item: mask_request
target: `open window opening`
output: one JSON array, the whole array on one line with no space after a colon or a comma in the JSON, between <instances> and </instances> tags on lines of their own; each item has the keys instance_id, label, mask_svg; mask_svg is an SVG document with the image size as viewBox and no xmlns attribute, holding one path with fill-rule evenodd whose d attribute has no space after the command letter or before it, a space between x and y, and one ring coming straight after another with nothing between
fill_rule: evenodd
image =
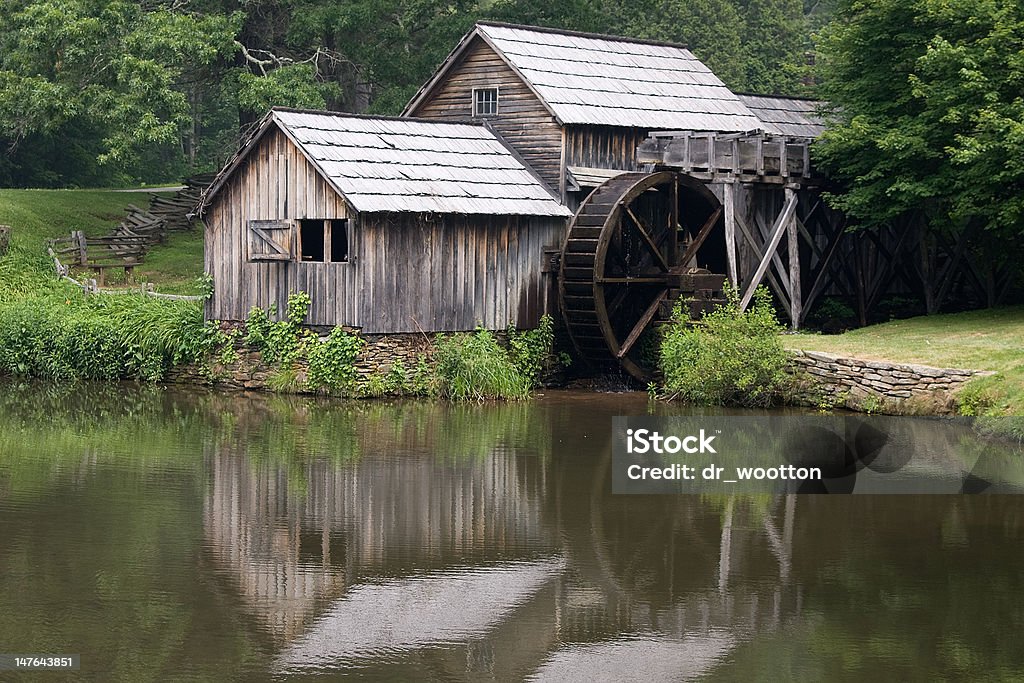
<instances>
[{"instance_id":1,"label":"open window opening","mask_svg":"<svg viewBox=\"0 0 1024 683\"><path fill-rule=\"evenodd\" d=\"M495 116L498 112L498 88L477 88L473 90L473 117L480 117Z\"/></svg>"},{"instance_id":2,"label":"open window opening","mask_svg":"<svg viewBox=\"0 0 1024 683\"><path fill-rule=\"evenodd\" d=\"M321 219L317 220L311 219L301 219L299 223L301 252L301 261L306 262L323 262L325 254L325 221Z\"/></svg>"},{"instance_id":3,"label":"open window opening","mask_svg":"<svg viewBox=\"0 0 1024 683\"><path fill-rule=\"evenodd\" d=\"M348 219L299 219L299 233L301 249L301 262L320 262L345 263L349 261Z\"/></svg>"},{"instance_id":4,"label":"open window opening","mask_svg":"<svg viewBox=\"0 0 1024 683\"><path fill-rule=\"evenodd\" d=\"M334 263L343 263L349 261L348 221L344 219L327 221L330 246L330 261Z\"/></svg>"}]
</instances>

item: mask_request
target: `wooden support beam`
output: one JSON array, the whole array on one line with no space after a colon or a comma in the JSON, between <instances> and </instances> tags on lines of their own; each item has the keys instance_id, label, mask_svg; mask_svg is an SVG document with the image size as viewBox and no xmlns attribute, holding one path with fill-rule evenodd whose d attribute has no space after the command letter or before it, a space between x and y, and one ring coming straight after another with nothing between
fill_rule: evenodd
<instances>
[{"instance_id":1,"label":"wooden support beam","mask_svg":"<svg viewBox=\"0 0 1024 683\"><path fill-rule=\"evenodd\" d=\"M854 243L854 280L856 292L857 306L859 325L862 327L867 325L867 308L865 292L865 283L862 253L863 238L858 238Z\"/></svg>"},{"instance_id":2,"label":"wooden support beam","mask_svg":"<svg viewBox=\"0 0 1024 683\"><path fill-rule=\"evenodd\" d=\"M636 215L629 206L625 207L626 212L632 221L636 230L641 237L645 245L654 258L656 265L664 271L668 272L670 268L664 257L652 239L646 227Z\"/></svg>"},{"instance_id":3,"label":"wooden support beam","mask_svg":"<svg viewBox=\"0 0 1024 683\"><path fill-rule=\"evenodd\" d=\"M919 244L919 250L921 269L921 275L924 292L926 314L930 315L936 313L938 307L936 303L934 284L934 255L933 251L929 246L927 236L923 233L926 229L922 224L920 228L922 235Z\"/></svg>"},{"instance_id":4,"label":"wooden support beam","mask_svg":"<svg viewBox=\"0 0 1024 683\"><path fill-rule=\"evenodd\" d=\"M776 220L771 231L771 236L766 247L764 256L755 271L747 290L740 301L740 309L745 310L753 297L755 291L770 266L772 256L775 252L788 225L791 220L797 204L797 193L787 188L785 205Z\"/></svg>"},{"instance_id":5,"label":"wooden support beam","mask_svg":"<svg viewBox=\"0 0 1024 683\"><path fill-rule=\"evenodd\" d=\"M772 263L779 278L785 287L787 294L791 295L792 285L790 281L788 271L785 267L781 258L778 253L772 253ZM767 223L766 219L761 211L755 211L754 216L755 224L764 242L768 241L771 230Z\"/></svg>"},{"instance_id":6,"label":"wooden support beam","mask_svg":"<svg viewBox=\"0 0 1024 683\"><path fill-rule=\"evenodd\" d=\"M683 264L687 264L691 259L696 257L696 253L706 240L721 214L722 216L723 207L719 206L706 221L693 241L689 244L680 261Z\"/></svg>"},{"instance_id":7,"label":"wooden support beam","mask_svg":"<svg viewBox=\"0 0 1024 683\"><path fill-rule=\"evenodd\" d=\"M741 233L744 239L739 246L742 248L749 246L754 253L755 257L759 260L765 257L765 253L760 243L753 238L753 233L741 216L741 214L735 214L736 225L741 228ZM775 293L784 304L787 311L789 308L788 286L784 287L781 283L770 270L764 275ZM737 291L740 291L740 287L742 283L737 281Z\"/></svg>"},{"instance_id":8,"label":"wooden support beam","mask_svg":"<svg viewBox=\"0 0 1024 683\"><path fill-rule=\"evenodd\" d=\"M790 313L791 329L798 330L802 316L801 267L799 252L799 234L795 215L787 222L787 237L789 276L791 286ZM786 188L787 202L790 195L795 196L795 190Z\"/></svg>"},{"instance_id":9,"label":"wooden support beam","mask_svg":"<svg viewBox=\"0 0 1024 683\"><path fill-rule=\"evenodd\" d=\"M725 183L721 186L723 191L724 223L727 263L727 274L733 287L739 288L736 242L735 199L735 189L732 183Z\"/></svg>"},{"instance_id":10,"label":"wooden support beam","mask_svg":"<svg viewBox=\"0 0 1024 683\"><path fill-rule=\"evenodd\" d=\"M804 306L801 316L801 323L805 319L808 312L814 304L817 298L824 289L826 284L830 282L826 277L829 273L834 259L845 233L845 226L841 224L831 238L818 265L818 270L809 292L804 301Z\"/></svg>"},{"instance_id":11,"label":"wooden support beam","mask_svg":"<svg viewBox=\"0 0 1024 683\"><path fill-rule=\"evenodd\" d=\"M670 212L668 230L668 262L671 267L678 263L677 259L678 255L678 240L680 227L679 214L680 216L679 197L679 177L677 173L673 178L672 191L673 194L670 206Z\"/></svg>"},{"instance_id":12,"label":"wooden support beam","mask_svg":"<svg viewBox=\"0 0 1024 683\"><path fill-rule=\"evenodd\" d=\"M891 252L884 248L880 239L868 233L872 240L876 242L879 252L886 256L887 260L886 266L880 269L867 290L866 306L869 310L874 308L885 292L893 278L900 260L900 255L905 249L905 243L911 231L907 225L898 236L896 244Z\"/></svg>"}]
</instances>

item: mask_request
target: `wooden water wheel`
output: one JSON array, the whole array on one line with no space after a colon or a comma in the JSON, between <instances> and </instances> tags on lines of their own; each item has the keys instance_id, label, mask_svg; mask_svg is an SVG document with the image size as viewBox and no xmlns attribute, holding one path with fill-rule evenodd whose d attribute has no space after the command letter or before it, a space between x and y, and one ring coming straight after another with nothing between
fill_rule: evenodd
<instances>
[{"instance_id":1,"label":"wooden water wheel","mask_svg":"<svg viewBox=\"0 0 1024 683\"><path fill-rule=\"evenodd\" d=\"M642 341L646 330L657 321L667 319L674 301L681 296L696 297L699 303L690 310L701 309L700 301L713 302L720 300L723 277L698 267L698 251L713 231L722 225L722 206L712 192L700 181L668 171L652 173L626 173L608 180L587 197L572 220L562 251L559 276L560 307L570 336L580 356L598 369L619 365L637 379L645 382L652 379L656 367Z\"/></svg>"}]
</instances>

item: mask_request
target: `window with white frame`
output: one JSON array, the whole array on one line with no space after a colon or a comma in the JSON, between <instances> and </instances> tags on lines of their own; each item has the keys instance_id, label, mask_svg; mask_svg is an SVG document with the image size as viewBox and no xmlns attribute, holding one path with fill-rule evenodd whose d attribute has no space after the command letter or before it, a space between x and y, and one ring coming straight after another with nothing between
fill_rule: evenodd
<instances>
[{"instance_id":1,"label":"window with white frame","mask_svg":"<svg viewBox=\"0 0 1024 683\"><path fill-rule=\"evenodd\" d=\"M479 88L473 89L473 117L485 117L498 115L498 87L493 88Z\"/></svg>"}]
</instances>

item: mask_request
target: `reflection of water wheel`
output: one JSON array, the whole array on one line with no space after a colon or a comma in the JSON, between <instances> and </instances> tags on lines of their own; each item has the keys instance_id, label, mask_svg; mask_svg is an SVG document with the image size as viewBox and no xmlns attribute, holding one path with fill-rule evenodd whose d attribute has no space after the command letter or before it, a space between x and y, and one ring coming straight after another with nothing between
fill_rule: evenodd
<instances>
[{"instance_id":1,"label":"reflection of water wheel","mask_svg":"<svg viewBox=\"0 0 1024 683\"><path fill-rule=\"evenodd\" d=\"M600 367L620 365L641 382L651 379L654 368L644 360L640 342L644 332L655 321L666 317L674 300L684 293L699 293L706 299L717 298L723 277L696 270L697 251L714 228L721 225L722 208L716 197L699 181L671 172L628 173L612 178L596 189L582 204L572 221L562 252L559 278L560 305L570 335L579 354L590 364Z\"/></svg>"}]
</instances>

